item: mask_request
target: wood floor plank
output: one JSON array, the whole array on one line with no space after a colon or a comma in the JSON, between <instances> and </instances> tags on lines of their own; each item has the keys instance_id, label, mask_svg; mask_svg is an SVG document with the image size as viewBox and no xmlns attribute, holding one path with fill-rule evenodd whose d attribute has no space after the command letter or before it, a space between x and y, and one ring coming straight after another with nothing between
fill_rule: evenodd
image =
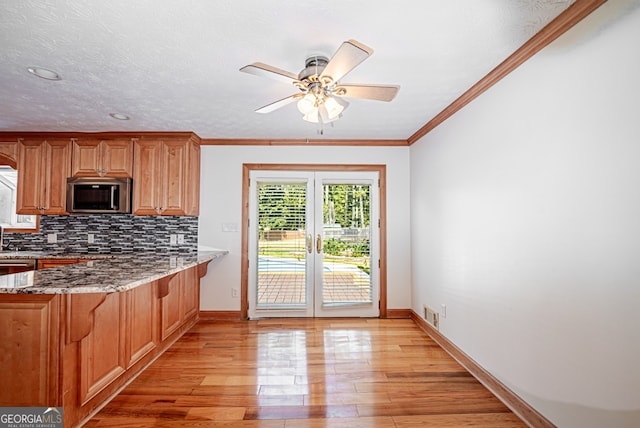
<instances>
[{"instance_id":1,"label":"wood floor plank","mask_svg":"<svg viewBox=\"0 0 640 428\"><path fill-rule=\"evenodd\" d=\"M471 427L494 428L517 428L525 426L521 420L514 413L485 413L481 414L443 415L396 416L392 418L395 425L391 425L400 428L418 428L429 427L448 428Z\"/></svg>"},{"instance_id":2,"label":"wood floor plank","mask_svg":"<svg viewBox=\"0 0 640 428\"><path fill-rule=\"evenodd\" d=\"M293 419L286 420L285 428L352 428L395 427L396 425L391 417L370 417L366 418L348 418L332 419L328 420L323 418Z\"/></svg>"},{"instance_id":3,"label":"wood floor plank","mask_svg":"<svg viewBox=\"0 0 640 428\"><path fill-rule=\"evenodd\" d=\"M206 320L198 323L85 425L89 428L116 427L246 427L283 428L330 427L344 428L373 427L525 427L519 419L409 319L268 319L248 322Z\"/></svg>"}]
</instances>

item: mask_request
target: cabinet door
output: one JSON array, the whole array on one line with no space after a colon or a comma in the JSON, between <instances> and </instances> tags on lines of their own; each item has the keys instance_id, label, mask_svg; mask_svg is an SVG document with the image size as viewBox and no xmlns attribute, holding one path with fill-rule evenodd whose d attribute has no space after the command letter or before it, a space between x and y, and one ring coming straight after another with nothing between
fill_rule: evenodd
<instances>
[{"instance_id":1,"label":"cabinet door","mask_svg":"<svg viewBox=\"0 0 640 428\"><path fill-rule=\"evenodd\" d=\"M119 177L128 178L132 177L133 167L133 146L131 140L127 139L122 139L120 140L104 140L101 142L102 146L102 163L101 167L103 176L112 177Z\"/></svg>"},{"instance_id":2,"label":"cabinet door","mask_svg":"<svg viewBox=\"0 0 640 428\"><path fill-rule=\"evenodd\" d=\"M0 141L0 157L4 157L10 166L17 167L17 158L18 146L17 141Z\"/></svg>"},{"instance_id":3,"label":"cabinet door","mask_svg":"<svg viewBox=\"0 0 640 428\"><path fill-rule=\"evenodd\" d=\"M183 301L183 287L184 277L181 271L171 279L168 285L168 294L162 298L161 319L161 339L164 340L166 339L181 326L184 316L182 299Z\"/></svg>"},{"instance_id":4,"label":"cabinet door","mask_svg":"<svg viewBox=\"0 0 640 428\"><path fill-rule=\"evenodd\" d=\"M72 144L72 177L97 177L101 168L101 159L100 140L74 140Z\"/></svg>"},{"instance_id":5,"label":"cabinet door","mask_svg":"<svg viewBox=\"0 0 640 428\"><path fill-rule=\"evenodd\" d=\"M126 366L124 339L125 334L123 316L125 305L125 297L123 293L112 293L107 295L105 299L93 312L93 321L92 328L89 334L81 340L79 353L80 363L80 389L79 396L81 404L85 404L93 397L106 387L118 377L125 372Z\"/></svg>"},{"instance_id":6,"label":"cabinet door","mask_svg":"<svg viewBox=\"0 0 640 428\"><path fill-rule=\"evenodd\" d=\"M133 164L133 146L130 139L101 140L95 139L87 139L83 140L73 141L72 171L72 176L77 177L121 177L128 178L132 176Z\"/></svg>"},{"instance_id":7,"label":"cabinet door","mask_svg":"<svg viewBox=\"0 0 640 428\"><path fill-rule=\"evenodd\" d=\"M154 349L157 343L157 314L156 281L148 284L137 287L127 292L127 305L126 314L127 318L126 345L126 351L127 367L131 366L145 355Z\"/></svg>"},{"instance_id":8,"label":"cabinet door","mask_svg":"<svg viewBox=\"0 0 640 428\"><path fill-rule=\"evenodd\" d=\"M183 307L184 319L188 320L196 316L199 311L199 278L196 266L182 272L184 278L182 292L183 290L183 297L182 301Z\"/></svg>"},{"instance_id":9,"label":"cabinet door","mask_svg":"<svg viewBox=\"0 0 640 428\"><path fill-rule=\"evenodd\" d=\"M185 208L185 215L197 216L199 212L200 184L200 148L199 143L191 142L189 146L189 165L187 182L185 183L187 195L187 204Z\"/></svg>"},{"instance_id":10,"label":"cabinet door","mask_svg":"<svg viewBox=\"0 0 640 428\"><path fill-rule=\"evenodd\" d=\"M40 214L43 207L42 196L44 190L43 186L42 173L44 170L45 157L43 154L44 150L43 141L20 141L18 147L18 172L17 195L17 208L16 210L18 214Z\"/></svg>"},{"instance_id":11,"label":"cabinet door","mask_svg":"<svg viewBox=\"0 0 640 428\"><path fill-rule=\"evenodd\" d=\"M186 184L188 180L187 167L188 169L188 151L187 142L183 140L177 141L173 140L163 141L162 152L162 164L164 168L162 178L161 202L162 212L163 215L185 215L186 193Z\"/></svg>"},{"instance_id":12,"label":"cabinet door","mask_svg":"<svg viewBox=\"0 0 640 428\"><path fill-rule=\"evenodd\" d=\"M134 141L134 161L133 194L133 214L138 215L157 215L160 204L158 203L161 186L160 179L162 172L161 157L162 142L150 140Z\"/></svg>"},{"instance_id":13,"label":"cabinet door","mask_svg":"<svg viewBox=\"0 0 640 428\"><path fill-rule=\"evenodd\" d=\"M66 182L71 170L71 144L69 140L54 140L45 142L45 174L43 178L44 192L44 214L52 214L54 215L67 214L66 207Z\"/></svg>"},{"instance_id":14,"label":"cabinet door","mask_svg":"<svg viewBox=\"0 0 640 428\"><path fill-rule=\"evenodd\" d=\"M2 326L2 340L0 340L0 352L2 363L3 386L0 390L0 402L2 406L55 406L62 405L58 397L59 361L59 295L31 295L27 298L23 295L3 295L0 304L0 326Z\"/></svg>"}]
</instances>

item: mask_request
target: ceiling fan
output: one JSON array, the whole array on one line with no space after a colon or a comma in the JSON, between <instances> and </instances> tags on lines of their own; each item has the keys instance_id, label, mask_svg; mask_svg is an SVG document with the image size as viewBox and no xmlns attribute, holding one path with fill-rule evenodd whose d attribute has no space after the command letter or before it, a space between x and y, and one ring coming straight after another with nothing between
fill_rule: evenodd
<instances>
[{"instance_id":1,"label":"ceiling fan","mask_svg":"<svg viewBox=\"0 0 640 428\"><path fill-rule=\"evenodd\" d=\"M269 113L296 101L298 109L303 115L303 119L315 123L328 123L337 120L349 103L341 98L347 97L389 102L394 99L399 89L399 85L351 84L341 84L341 79L374 52L371 48L361 43L351 39L344 42L330 59L324 56L317 55L306 58L305 68L296 74L259 62L242 67L239 71L259 76L264 76L294 85L300 92L294 94L254 110L259 113Z\"/></svg>"}]
</instances>

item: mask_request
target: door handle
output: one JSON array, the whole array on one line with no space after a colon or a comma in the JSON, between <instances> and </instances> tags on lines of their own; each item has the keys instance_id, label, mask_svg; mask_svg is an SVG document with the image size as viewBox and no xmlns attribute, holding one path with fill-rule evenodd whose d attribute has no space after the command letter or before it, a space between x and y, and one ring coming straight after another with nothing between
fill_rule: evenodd
<instances>
[{"instance_id":1,"label":"door handle","mask_svg":"<svg viewBox=\"0 0 640 428\"><path fill-rule=\"evenodd\" d=\"M321 253L322 249L322 239L321 234L319 234L317 235L316 244L316 249L318 254Z\"/></svg>"},{"instance_id":2,"label":"door handle","mask_svg":"<svg viewBox=\"0 0 640 428\"><path fill-rule=\"evenodd\" d=\"M308 253L312 253L313 249L313 238L311 234L308 234L306 238L306 243L307 251Z\"/></svg>"}]
</instances>

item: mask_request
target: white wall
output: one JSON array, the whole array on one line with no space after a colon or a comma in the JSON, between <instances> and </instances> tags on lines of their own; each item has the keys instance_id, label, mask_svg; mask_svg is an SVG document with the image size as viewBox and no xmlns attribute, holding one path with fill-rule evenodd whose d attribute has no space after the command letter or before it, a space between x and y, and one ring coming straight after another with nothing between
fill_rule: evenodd
<instances>
[{"instance_id":1,"label":"white wall","mask_svg":"<svg viewBox=\"0 0 640 428\"><path fill-rule=\"evenodd\" d=\"M640 427L640 194L640 14L637 1L609 1L580 24L411 147L411 188L413 309L420 314L424 303L437 308L446 303L448 316L441 320L441 333L560 427Z\"/></svg>"},{"instance_id":2,"label":"white wall","mask_svg":"<svg viewBox=\"0 0 640 428\"><path fill-rule=\"evenodd\" d=\"M385 164L387 168L387 214L388 308L408 309L411 304L410 292L409 175L409 147L356 148L352 147L311 147L301 146L289 147L267 146L202 146L201 198L199 224L199 245L225 249L231 252L215 265L210 267L208 273L202 280L201 310L240 310L240 298L232 298L232 288L240 288L241 264L241 232L222 232L222 223L241 224L242 204L242 163L267 163L284 164L288 163L351 164Z\"/></svg>"}]
</instances>

